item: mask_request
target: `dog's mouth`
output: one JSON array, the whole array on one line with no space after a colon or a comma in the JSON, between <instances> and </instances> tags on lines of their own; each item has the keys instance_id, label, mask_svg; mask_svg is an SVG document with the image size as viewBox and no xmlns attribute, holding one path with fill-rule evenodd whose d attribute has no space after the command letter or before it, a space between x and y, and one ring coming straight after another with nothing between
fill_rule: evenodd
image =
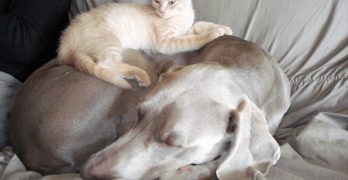
<instances>
[{"instance_id":1,"label":"dog's mouth","mask_svg":"<svg viewBox=\"0 0 348 180\"><path fill-rule=\"evenodd\" d=\"M182 166L176 170L178 172L176 173L183 174L192 172L194 167L197 166L208 164L212 162L217 161L221 158L221 154L220 154L215 157L215 158L210 161L204 163L196 164L194 163ZM161 180L161 175L166 172L167 172L169 171L164 171L161 173L159 173L159 176L155 178L152 179L154 180ZM209 166L210 171L213 171L214 169L214 167L210 165ZM157 170L156 169L156 168L152 170L153 171Z\"/></svg>"},{"instance_id":2,"label":"dog's mouth","mask_svg":"<svg viewBox=\"0 0 348 180\"><path fill-rule=\"evenodd\" d=\"M191 171L191 167L192 167L205 164L211 162L216 161L221 158L221 154L220 154L211 161L201 164L191 164L183 166L176 170L180 173L186 173Z\"/></svg>"},{"instance_id":3,"label":"dog's mouth","mask_svg":"<svg viewBox=\"0 0 348 180\"><path fill-rule=\"evenodd\" d=\"M196 164L188 164L190 165L185 165L181 167L176 170L177 173L182 174L187 173L191 171L191 167L194 166L196 166ZM169 171L164 171L161 173L159 173L159 176L155 178L152 179L155 180L161 180L161 174L162 176L164 172L165 173Z\"/></svg>"},{"instance_id":4,"label":"dog's mouth","mask_svg":"<svg viewBox=\"0 0 348 180\"><path fill-rule=\"evenodd\" d=\"M191 166L193 166L191 163L190 165L186 165L182 167L181 167L178 169L176 170L180 173L183 173L190 172L191 168Z\"/></svg>"}]
</instances>

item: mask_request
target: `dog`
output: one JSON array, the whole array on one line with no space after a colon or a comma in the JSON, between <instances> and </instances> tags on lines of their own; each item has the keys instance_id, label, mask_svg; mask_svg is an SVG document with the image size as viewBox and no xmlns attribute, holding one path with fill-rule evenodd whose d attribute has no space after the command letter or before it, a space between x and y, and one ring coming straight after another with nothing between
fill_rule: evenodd
<instances>
[{"instance_id":1,"label":"dog","mask_svg":"<svg viewBox=\"0 0 348 180\"><path fill-rule=\"evenodd\" d=\"M129 130L135 122L138 103L141 102L145 95L153 86L146 88L140 88L134 82L130 82L133 86L133 90L123 90L108 83L103 82L84 73L79 72L70 66L59 64L55 59L39 69L25 81L16 94L13 108L11 113L10 130L10 137L14 150L28 170L33 170L45 175L50 174L73 173L78 172L80 166L85 163L89 156L115 141L120 136ZM130 64L133 64L145 70L150 75L152 83L158 80L157 70L153 69L153 65L147 62L142 55L133 51L128 51L124 55Z\"/></svg>"},{"instance_id":2,"label":"dog","mask_svg":"<svg viewBox=\"0 0 348 180\"><path fill-rule=\"evenodd\" d=\"M185 54L184 58L189 59L186 65L173 67L161 76L159 82L146 96L144 101L139 104L136 124L126 133L116 141L102 150L91 156L81 172L86 179L154 179L160 177L164 173L181 169L191 165L199 165L216 161L215 173L218 179L249 179L266 173L270 166L275 164L280 156L280 147L272 136L276 131L281 120L290 105L290 89L288 80L275 61L269 54L254 44L231 36L225 36L210 43L198 51Z\"/></svg>"}]
</instances>

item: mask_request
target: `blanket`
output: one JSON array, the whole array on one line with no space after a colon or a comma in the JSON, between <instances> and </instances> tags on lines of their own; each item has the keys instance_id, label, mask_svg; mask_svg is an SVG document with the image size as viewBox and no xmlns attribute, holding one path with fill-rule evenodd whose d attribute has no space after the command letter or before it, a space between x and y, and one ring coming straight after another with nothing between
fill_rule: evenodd
<instances>
[{"instance_id":1,"label":"blanket","mask_svg":"<svg viewBox=\"0 0 348 180\"><path fill-rule=\"evenodd\" d=\"M344 0L287 0L283 1L273 0L247 1L241 0L194 0L198 20L203 20L228 25L234 30L235 35L258 44L273 55L289 78L291 84L292 104L275 135L281 145L281 157L277 164L271 168L266 179L310 179L325 180L329 179L342 180L348 180L348 47L348 15L347 11L348 1ZM79 174L74 174L42 177L40 174L26 170L19 158L9 152L11 148L6 148L0 156L1 164L0 179L79 179ZM107 1L90 0L82 1L76 0L73 4L71 14L85 11Z\"/></svg>"}]
</instances>

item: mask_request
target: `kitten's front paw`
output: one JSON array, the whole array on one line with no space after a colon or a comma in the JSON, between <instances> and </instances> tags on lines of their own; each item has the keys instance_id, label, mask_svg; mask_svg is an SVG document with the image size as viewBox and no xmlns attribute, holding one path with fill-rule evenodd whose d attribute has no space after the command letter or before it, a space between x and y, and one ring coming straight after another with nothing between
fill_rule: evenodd
<instances>
[{"instance_id":1,"label":"kitten's front paw","mask_svg":"<svg viewBox=\"0 0 348 180\"><path fill-rule=\"evenodd\" d=\"M214 29L214 30L210 32L210 39L214 40L215 39L224 35L225 34L225 30L222 28L216 28L218 29Z\"/></svg>"},{"instance_id":2,"label":"kitten's front paw","mask_svg":"<svg viewBox=\"0 0 348 180\"><path fill-rule=\"evenodd\" d=\"M227 35L232 35L233 33L232 29L231 28L227 26L221 25L221 28L223 28L225 32L224 34Z\"/></svg>"},{"instance_id":3,"label":"kitten's front paw","mask_svg":"<svg viewBox=\"0 0 348 180\"><path fill-rule=\"evenodd\" d=\"M147 74L143 74L141 75L136 77L136 79L138 83L139 86L142 87L147 87L151 85L151 81L149 76Z\"/></svg>"}]
</instances>

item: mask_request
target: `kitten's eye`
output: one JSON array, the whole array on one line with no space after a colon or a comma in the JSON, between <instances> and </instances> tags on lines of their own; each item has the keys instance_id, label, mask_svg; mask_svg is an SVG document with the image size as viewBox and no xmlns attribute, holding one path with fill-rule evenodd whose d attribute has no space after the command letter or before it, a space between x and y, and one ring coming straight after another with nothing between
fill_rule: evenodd
<instances>
[{"instance_id":1,"label":"kitten's eye","mask_svg":"<svg viewBox=\"0 0 348 180\"><path fill-rule=\"evenodd\" d=\"M174 5L176 2L177 1L169 1L169 5Z\"/></svg>"},{"instance_id":2,"label":"kitten's eye","mask_svg":"<svg viewBox=\"0 0 348 180\"><path fill-rule=\"evenodd\" d=\"M154 0L155 3L159 4L161 2L158 0Z\"/></svg>"}]
</instances>

